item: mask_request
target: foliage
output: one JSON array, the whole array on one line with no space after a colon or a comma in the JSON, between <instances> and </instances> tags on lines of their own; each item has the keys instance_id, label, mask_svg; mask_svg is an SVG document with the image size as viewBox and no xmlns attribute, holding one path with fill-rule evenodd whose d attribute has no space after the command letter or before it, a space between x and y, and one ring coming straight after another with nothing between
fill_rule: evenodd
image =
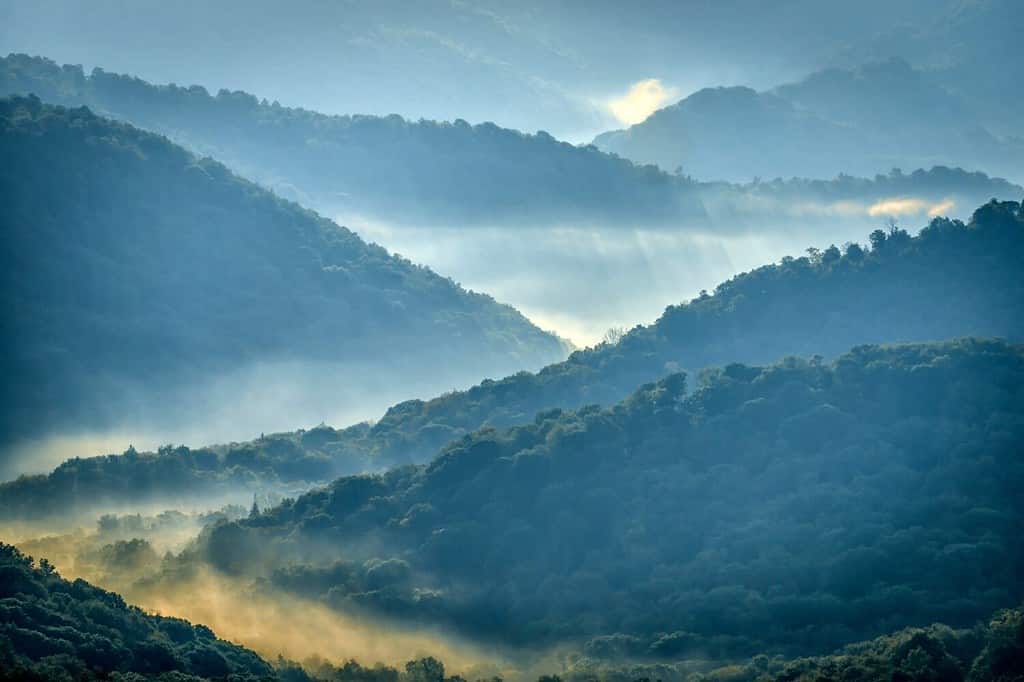
<instances>
[{"instance_id":1,"label":"foliage","mask_svg":"<svg viewBox=\"0 0 1024 682\"><path fill-rule=\"evenodd\" d=\"M326 481L338 475L426 461L445 444L483 426L507 426L529 423L539 411L618 402L641 384L659 379L672 372L734 362L765 363L791 353L832 357L857 344L938 340L965 335L998 336L1020 341L1024 336L1024 213L1017 202L992 202L979 208L968 224L936 218L914 238L901 230L874 233L870 249L849 245L769 265L736 277L685 304L669 307L655 324L630 330L617 342L575 352L566 361L549 366L536 373L522 372L428 400L410 400L394 406L377 422L336 429L326 426L290 433L270 434L251 442L213 448L167 448L157 452L69 460L47 476L28 477L0 485L0 500L10 516L36 516L103 499L136 500L152 495L234 490L246 484L291 489L302 481Z\"/></svg>"},{"instance_id":2,"label":"foliage","mask_svg":"<svg viewBox=\"0 0 1024 682\"><path fill-rule=\"evenodd\" d=\"M1024 349L997 341L967 340L939 344L859 347L830 364L794 358L766 367L732 364L708 373L691 394L681 373L647 385L614 407L543 411L528 425L506 429L484 428L450 444L432 463L371 476L347 477L249 519L215 525L203 534L202 557L223 572L267 577L272 583L335 606L411 621L451 626L464 633L530 647L586 639L590 654L676 659L697 654L718 659L768 652L802 654L827 650L905 626L944 622L960 628L1024 597L1019 576L1024 510L1019 492L1024 481L1019 449L1024 433Z\"/></svg>"},{"instance_id":3,"label":"foliage","mask_svg":"<svg viewBox=\"0 0 1024 682\"><path fill-rule=\"evenodd\" d=\"M149 614L124 602L120 596L78 579L72 582L62 578L45 558L36 562L13 546L0 543L0 681L5 682L88 682L92 680L187 682L211 680L293 682L466 682L456 676L445 676L444 665L432 656L409 661L402 672L380 664L367 668L352 660L338 667L323 661L311 661L301 666L279 657L272 665L248 649L217 638L209 628L179 619Z\"/></svg>"},{"instance_id":4,"label":"foliage","mask_svg":"<svg viewBox=\"0 0 1024 682\"><path fill-rule=\"evenodd\" d=\"M743 213L747 205L842 201L911 195L940 200L955 196L967 205L1018 194L1021 187L978 173L941 167L906 174L898 184L885 176L855 179L843 174L831 181L781 180L751 185L698 182L685 175L666 173L653 166L641 166L590 146L572 146L540 131L532 136L486 123L411 121L398 116L331 116L263 101L248 93L222 90L213 96L200 86L155 85L134 77L94 69L89 75L79 66L59 66L48 59L12 54L0 60L0 94L35 94L46 101L69 106L86 105L98 112L165 135L195 151L207 155L305 205L327 211L365 215L414 224L516 225L520 227L571 224L618 226L649 225L689 228L711 225L716 229L733 229L745 220L760 228L764 216ZM744 168L745 176L831 176L851 168L831 169L833 164L863 155L864 142L846 126L813 121L789 111L780 117L777 95L759 95L742 87L700 92L694 97L713 109L708 126L723 128L716 143L707 138L688 146L657 139L649 160L674 170L676 162L665 163L665 154L678 159L679 149L695 150L703 159L687 159L682 166L692 177L724 179L717 167ZM818 139L796 162L789 142L767 154L762 141L736 144L745 135L761 136L771 126L771 139L780 139L779 127L792 135L828 137L838 149L829 154ZM856 171L871 175L891 165L892 156L882 156ZM627 132L634 137L675 110L672 106ZM725 151L740 146L738 154L753 157L735 165ZM604 145L628 158L641 158L619 145ZM745 110L763 100L775 102L754 114ZM827 173L817 173L821 160L830 165ZM724 199L726 219L716 219ZM732 120L737 117L755 119L748 124ZM935 157L924 156L920 163L932 163Z\"/></svg>"},{"instance_id":5,"label":"foliage","mask_svg":"<svg viewBox=\"0 0 1024 682\"><path fill-rule=\"evenodd\" d=\"M364 212L378 209L393 218L432 222L473 221L493 224L510 220L527 223L540 216L557 220L586 220L612 223L627 218L672 219L701 213L699 202L687 198L688 181L598 151L558 141L543 131L531 136L488 123L409 121L399 116L330 116L262 101L245 92L222 90L213 96L200 86L153 85L139 79L95 69L86 76L80 66L60 66L49 60L13 54L0 61L0 94L35 94L47 101L74 106L86 105L102 113L169 136L187 146L215 158L282 193L324 209Z\"/></svg>"},{"instance_id":6,"label":"foliage","mask_svg":"<svg viewBox=\"0 0 1024 682\"><path fill-rule=\"evenodd\" d=\"M909 628L868 641L851 644L831 655L788 660L780 656L756 655L748 661L716 666L696 672L692 669L702 661L683 661L676 663L624 665L620 663L607 663L584 657L577 659L562 676L568 682L582 682L595 679L601 682L634 682L638 680L662 679L690 682L818 682L826 680L847 680L909 682L1006 682L1024 680L1024 611L1018 608L1002 610L972 628L956 629L938 624L917 628Z\"/></svg>"},{"instance_id":7,"label":"foliage","mask_svg":"<svg viewBox=\"0 0 1024 682\"><path fill-rule=\"evenodd\" d=\"M251 680L276 680L274 669L251 651L219 639L206 627L193 625L183 620L152 615L125 603L119 595L95 587L81 580L70 582L60 577L45 559L36 564L11 545L0 543L0 680L63 680L138 679L129 674L134 673L145 679L163 679L181 681L214 679ZM128 675L117 679L118 672Z\"/></svg>"},{"instance_id":8,"label":"foliage","mask_svg":"<svg viewBox=\"0 0 1024 682\"><path fill-rule=\"evenodd\" d=\"M440 371L449 364L481 374L543 364L564 356L562 342L532 325L518 312L363 241L353 233L231 174L223 165L193 156L164 138L75 109L48 106L33 98L0 99L0 199L5 207L0 217L0 304L6 324L2 350L4 379L0 436L37 436L40 426L102 426L112 413L158 392L164 405L175 387L214 378L254 362L278 360L361 363L369 367Z\"/></svg>"},{"instance_id":9,"label":"foliage","mask_svg":"<svg viewBox=\"0 0 1024 682\"><path fill-rule=\"evenodd\" d=\"M968 334L1024 339L1024 287L1018 274L1024 269L1024 210L1017 202L993 202L977 209L969 224L937 217L916 238L899 229L872 235L873 247L868 251L855 244L773 264L737 276L685 304L669 307L654 325L636 327L617 341L573 353L567 360L534 373L525 372L426 401L408 401L395 406L370 429L334 432L338 443L364 442L374 455L387 462L423 461L443 444L482 425L506 426L528 422L534 414L549 408L571 409L588 404L609 404L622 399L637 386L683 368L691 370L734 362L765 363L790 354L834 356L857 344L939 340Z\"/></svg>"},{"instance_id":10,"label":"foliage","mask_svg":"<svg viewBox=\"0 0 1024 682\"><path fill-rule=\"evenodd\" d=\"M744 192L753 197L766 197L797 202L808 196L814 196L824 202L838 202L846 200L869 200L879 197L924 197L936 200L961 195L992 197L1020 196L1022 188L1007 181L992 177L980 171L971 172L963 169L944 166L935 166L928 170L919 169L906 173L896 167L885 174L877 174L870 178L841 174L830 180L796 178L785 180L779 178L740 185Z\"/></svg>"},{"instance_id":11,"label":"foliage","mask_svg":"<svg viewBox=\"0 0 1024 682\"><path fill-rule=\"evenodd\" d=\"M430 656L408 662L402 670L380 664L369 667L351 659L337 666L321 659L308 659L300 665L279 657L272 665L260 660L253 652L216 638L208 628L176 619L146 614L112 594L80 580L69 582L61 578L44 558L37 563L13 547L0 543L0 568L5 580L0 589L0 680L6 682L110 679L126 682L149 680L184 682L218 679L298 682L465 682L461 676L446 676L444 663ZM1024 611L1006 608L974 628L957 630L941 625L907 629L869 641L851 644L832 655L793 660L760 654L742 663L717 668L700 659L658 663L628 662L626 655L611 659L572 655L559 675L542 675L539 682L581 681L628 682L643 679L683 680L693 682L728 679L738 682L799 682L825 679L974 682L1014 682L1024 677Z\"/></svg>"}]
</instances>

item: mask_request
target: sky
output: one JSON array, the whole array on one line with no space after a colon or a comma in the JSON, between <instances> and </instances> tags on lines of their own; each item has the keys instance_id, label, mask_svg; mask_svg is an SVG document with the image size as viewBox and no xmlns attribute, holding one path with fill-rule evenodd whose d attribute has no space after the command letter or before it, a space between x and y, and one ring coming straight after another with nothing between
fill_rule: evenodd
<instances>
[{"instance_id":1,"label":"sky","mask_svg":"<svg viewBox=\"0 0 1024 682\"><path fill-rule=\"evenodd\" d=\"M862 54L866 47L928 26L936 17L956 12L961 0L864 0L858 3L821 3L814 0L781 0L772 4L750 0L691 1L523 0L512 3L495 0L338 1L296 0L287 3L264 0L181 1L141 0L0 0L0 51L43 55L62 62L134 74L152 82L197 83L211 89L242 89L283 104L334 113L400 114L415 119L489 121L529 132L541 129L573 142L587 141L603 130L637 122L654 110L702 87L741 84L765 89Z\"/></svg>"}]
</instances>

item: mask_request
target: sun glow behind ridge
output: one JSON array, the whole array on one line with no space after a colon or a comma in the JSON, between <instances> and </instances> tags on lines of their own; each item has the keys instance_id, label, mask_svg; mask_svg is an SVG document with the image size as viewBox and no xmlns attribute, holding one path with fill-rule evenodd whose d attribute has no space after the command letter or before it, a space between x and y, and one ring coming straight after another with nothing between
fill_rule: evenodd
<instances>
[{"instance_id":1,"label":"sun glow behind ridge","mask_svg":"<svg viewBox=\"0 0 1024 682\"><path fill-rule=\"evenodd\" d=\"M619 122L626 125L633 125L641 122L647 118L655 111L665 105L665 103L677 95L676 89L665 86L659 79L649 78L632 84L627 93L621 97L613 98L608 101L608 108Z\"/></svg>"}]
</instances>

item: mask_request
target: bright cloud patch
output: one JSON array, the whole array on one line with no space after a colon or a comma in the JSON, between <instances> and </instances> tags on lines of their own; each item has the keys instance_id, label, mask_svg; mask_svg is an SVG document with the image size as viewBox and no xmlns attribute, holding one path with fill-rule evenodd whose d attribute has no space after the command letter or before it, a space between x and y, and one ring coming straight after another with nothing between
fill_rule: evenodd
<instances>
[{"instance_id":1,"label":"bright cloud patch","mask_svg":"<svg viewBox=\"0 0 1024 682\"><path fill-rule=\"evenodd\" d=\"M906 216L926 214L933 217L949 213L955 207L955 203L948 199L934 203L918 198L890 198L881 200L872 205L868 209L868 214L873 217L884 216Z\"/></svg>"},{"instance_id":2,"label":"bright cloud patch","mask_svg":"<svg viewBox=\"0 0 1024 682\"><path fill-rule=\"evenodd\" d=\"M927 214L931 217L936 217L949 214L955 207L955 202L948 199L933 205L929 209Z\"/></svg>"},{"instance_id":3,"label":"bright cloud patch","mask_svg":"<svg viewBox=\"0 0 1024 682\"><path fill-rule=\"evenodd\" d=\"M608 107L612 114L622 123L626 125L632 125L641 122L670 99L676 95L675 90L664 86L659 79L646 79L633 84L624 96L612 99L608 103Z\"/></svg>"}]
</instances>

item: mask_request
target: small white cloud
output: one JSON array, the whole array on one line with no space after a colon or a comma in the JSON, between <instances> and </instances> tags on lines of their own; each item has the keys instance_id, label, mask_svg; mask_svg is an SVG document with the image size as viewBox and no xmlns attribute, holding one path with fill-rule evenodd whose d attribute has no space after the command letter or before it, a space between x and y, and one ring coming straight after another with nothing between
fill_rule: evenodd
<instances>
[{"instance_id":1,"label":"small white cloud","mask_svg":"<svg viewBox=\"0 0 1024 682\"><path fill-rule=\"evenodd\" d=\"M641 122L666 103L677 95L676 89L665 87L659 79L652 78L639 81L633 84L625 95L609 100L607 104L609 110L622 124L631 125Z\"/></svg>"},{"instance_id":2,"label":"small white cloud","mask_svg":"<svg viewBox=\"0 0 1024 682\"><path fill-rule=\"evenodd\" d=\"M955 202L949 199L948 199L933 205L928 211L929 217L936 217L949 214L955 207Z\"/></svg>"},{"instance_id":3,"label":"small white cloud","mask_svg":"<svg viewBox=\"0 0 1024 682\"><path fill-rule=\"evenodd\" d=\"M921 198L905 197L901 198L891 198L880 200L868 208L868 214L873 217L886 216L909 216L926 214L931 217L947 214L955 207L955 202L949 199L933 203Z\"/></svg>"},{"instance_id":4,"label":"small white cloud","mask_svg":"<svg viewBox=\"0 0 1024 682\"><path fill-rule=\"evenodd\" d=\"M917 198L891 198L879 201L869 207L868 214L873 217L884 216L894 216L913 215L923 213L927 205L925 201Z\"/></svg>"}]
</instances>

